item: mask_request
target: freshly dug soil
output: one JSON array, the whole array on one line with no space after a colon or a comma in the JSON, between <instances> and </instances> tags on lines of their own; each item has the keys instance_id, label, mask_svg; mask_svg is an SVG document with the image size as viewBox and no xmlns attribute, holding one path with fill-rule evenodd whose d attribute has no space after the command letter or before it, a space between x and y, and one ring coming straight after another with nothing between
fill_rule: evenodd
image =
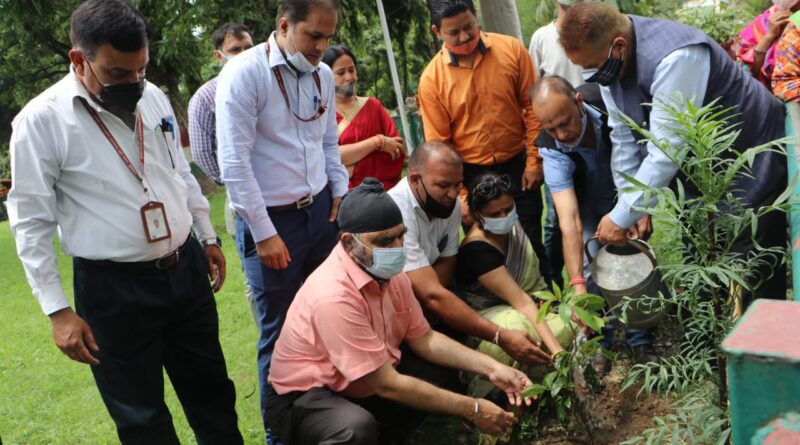
<instances>
[{"instance_id":1,"label":"freshly dug soil","mask_svg":"<svg viewBox=\"0 0 800 445\"><path fill-rule=\"evenodd\" d=\"M628 388L625 392L620 393L624 378L630 367L630 363L626 358L616 362L612 371L602 379L603 388L590 402L588 411L592 413L593 427L592 425L593 441L589 441L587 437L567 438L565 430L558 425L554 425L545 432L542 438L529 443L533 445L556 445L579 444L616 445L639 434L644 430L653 426L653 416L662 416L670 412L671 408L669 401L658 397L643 394L637 398L638 385Z\"/></svg>"},{"instance_id":2,"label":"freshly dug soil","mask_svg":"<svg viewBox=\"0 0 800 445\"><path fill-rule=\"evenodd\" d=\"M671 406L668 400L643 394L637 398L638 386L627 389L624 393L620 393L624 378L631 366L628 358L620 358L615 363L610 373L602 379L602 390L590 401L593 423L593 443L597 445L616 445L639 434L644 430L653 426L652 417L662 416L670 412ZM499 438L480 434L463 420L453 417L437 415L431 415L410 437L406 444L415 445L503 445L558 445L591 444L587 436L569 434L555 419L543 426L538 439L531 441L522 440L516 437Z\"/></svg>"}]
</instances>

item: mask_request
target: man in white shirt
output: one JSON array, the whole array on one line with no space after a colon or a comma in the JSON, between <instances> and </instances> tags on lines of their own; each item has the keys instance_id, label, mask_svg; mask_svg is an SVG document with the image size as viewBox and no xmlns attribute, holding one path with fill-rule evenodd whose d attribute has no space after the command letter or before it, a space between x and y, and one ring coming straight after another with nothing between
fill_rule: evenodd
<instances>
[{"instance_id":1,"label":"man in white shirt","mask_svg":"<svg viewBox=\"0 0 800 445\"><path fill-rule=\"evenodd\" d=\"M161 90L143 79L149 59L147 26L142 15L123 0L88 0L73 13L71 27L71 73L29 103L14 120L11 147L14 182L8 201L11 226L29 283L45 314L50 317L56 345L71 359L90 365L98 388L117 429L121 443L179 444L163 395L163 371L167 371L199 443L242 444L236 420L234 384L229 380L218 336L218 317L209 277L215 281L213 291L219 290L225 278L225 262L209 217L209 207L177 143L178 129L168 100ZM76 313L71 308L61 283L52 242L57 230L64 251L73 258ZM189 235L193 225L201 243Z\"/></svg>"},{"instance_id":2,"label":"man in white shirt","mask_svg":"<svg viewBox=\"0 0 800 445\"><path fill-rule=\"evenodd\" d=\"M550 75L557 75L567 80L576 88L584 83L581 67L570 61L559 41L558 32L559 23L565 12L571 5L582 2L584 0L557 0L557 18L552 22L539 28L533 33L529 46L529 52L538 78Z\"/></svg>"},{"instance_id":3,"label":"man in white shirt","mask_svg":"<svg viewBox=\"0 0 800 445\"><path fill-rule=\"evenodd\" d=\"M304 280L330 253L337 242L336 216L341 198L347 190L349 178L339 153L333 77L329 67L319 62L337 28L339 0L284 0L279 8L277 29L265 43L260 44L229 61L218 77L216 103L218 154L221 172L233 207L240 217L236 240L247 278L258 308L261 332L258 344L258 355L262 416L265 409L266 385L272 353L289 306Z\"/></svg>"},{"instance_id":4,"label":"man in white shirt","mask_svg":"<svg viewBox=\"0 0 800 445\"><path fill-rule=\"evenodd\" d=\"M461 221L460 201L457 197L461 189L463 168L460 155L446 142L428 141L420 145L409 158L407 176L388 192L400 208L406 229L404 240L407 258L404 269L410 280L415 294L432 323L444 323L447 327L446 331L472 336L496 343L517 361L532 364L548 363L551 358L522 332L499 327L479 314L446 287L451 284L455 270L459 241L459 228Z\"/></svg>"}]
</instances>

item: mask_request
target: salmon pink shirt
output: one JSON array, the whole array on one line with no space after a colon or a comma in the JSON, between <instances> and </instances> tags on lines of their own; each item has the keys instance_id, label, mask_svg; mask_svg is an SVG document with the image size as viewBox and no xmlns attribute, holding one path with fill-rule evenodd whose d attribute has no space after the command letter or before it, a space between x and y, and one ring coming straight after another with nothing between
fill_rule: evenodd
<instances>
[{"instance_id":1,"label":"salmon pink shirt","mask_svg":"<svg viewBox=\"0 0 800 445\"><path fill-rule=\"evenodd\" d=\"M388 363L395 367L401 359L400 342L417 340L429 332L430 327L412 290L409 279L403 272L381 285L353 261L340 243L326 260L310 276L296 295L290 307L272 358L269 381L279 395L295 391L305 391L317 387L325 387L349 397L369 397L375 392L365 383L358 380Z\"/></svg>"}]
</instances>

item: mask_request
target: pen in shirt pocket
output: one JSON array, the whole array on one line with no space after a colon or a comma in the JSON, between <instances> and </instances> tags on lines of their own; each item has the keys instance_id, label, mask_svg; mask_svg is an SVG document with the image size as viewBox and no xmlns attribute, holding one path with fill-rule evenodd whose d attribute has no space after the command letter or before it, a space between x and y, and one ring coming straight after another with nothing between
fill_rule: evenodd
<instances>
[{"instance_id":1,"label":"pen in shirt pocket","mask_svg":"<svg viewBox=\"0 0 800 445\"><path fill-rule=\"evenodd\" d=\"M173 143L176 142L176 137L174 127L172 123L172 117L170 116L167 118L161 118L160 130L161 129L170 159L173 170L176 168L170 144L168 142L166 136L166 132L170 132L172 137Z\"/></svg>"}]
</instances>

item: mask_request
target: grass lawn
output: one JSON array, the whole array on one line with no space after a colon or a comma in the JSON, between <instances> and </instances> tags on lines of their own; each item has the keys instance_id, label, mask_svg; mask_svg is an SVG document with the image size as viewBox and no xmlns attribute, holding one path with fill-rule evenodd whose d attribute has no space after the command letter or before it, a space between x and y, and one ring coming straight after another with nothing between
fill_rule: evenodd
<instances>
[{"instance_id":1,"label":"grass lawn","mask_svg":"<svg viewBox=\"0 0 800 445\"><path fill-rule=\"evenodd\" d=\"M102 402L88 366L69 360L53 344L49 320L42 313L26 281L22 267L15 253L15 246L7 221L0 224L0 298L0 436L3 444L59 444L118 444L115 427ZM231 238L225 234L223 218L224 194L220 193L211 198L213 223L223 238L224 250L228 263L228 276L223 290L217 294L221 342L227 361L229 374L236 386L240 429L247 444L263 444L263 434L257 390L257 374L255 352L257 333L243 295L243 281L238 256ZM167 385L166 398L182 443L196 443L172 387ZM64 286L71 296L72 276L71 260L59 252L58 260Z\"/></svg>"}]
</instances>

